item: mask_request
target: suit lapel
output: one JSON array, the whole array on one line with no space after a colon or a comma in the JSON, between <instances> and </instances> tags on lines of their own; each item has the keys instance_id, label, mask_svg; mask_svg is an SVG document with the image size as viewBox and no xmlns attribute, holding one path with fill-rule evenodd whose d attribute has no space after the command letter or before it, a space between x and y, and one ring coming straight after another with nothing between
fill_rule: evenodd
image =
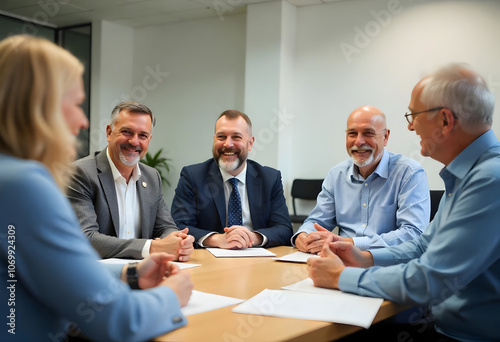
<instances>
[{"instance_id":1,"label":"suit lapel","mask_svg":"<svg viewBox=\"0 0 500 342\"><path fill-rule=\"evenodd\" d=\"M220 172L219 167L214 160L210 167L209 172L207 179L207 185L208 187L216 207L221 223L221 227L226 227L226 211L225 204L224 185L222 181L222 176Z\"/></svg>"},{"instance_id":2,"label":"suit lapel","mask_svg":"<svg viewBox=\"0 0 500 342\"><path fill-rule=\"evenodd\" d=\"M251 218L254 229L257 229L263 226L261 223L262 217L262 181L252 164L247 161L247 172L246 177L248 201L249 201L250 213Z\"/></svg>"},{"instance_id":3,"label":"suit lapel","mask_svg":"<svg viewBox=\"0 0 500 342\"><path fill-rule=\"evenodd\" d=\"M96 162L98 173L99 180L101 184L110 212L111 217L115 231L116 236L120 235L119 234L119 215L117 199L116 191L113 177L112 173L107 157L107 150L105 149L98 153L96 157Z\"/></svg>"},{"instance_id":4,"label":"suit lapel","mask_svg":"<svg viewBox=\"0 0 500 342\"><path fill-rule=\"evenodd\" d=\"M149 181L148 177L146 176L143 168L141 168L141 174L140 178L136 181L136 189L139 203L141 222L141 227L142 237L148 237L149 233L146 227L149 227L151 218L149 212L149 200L150 196L148 196L150 192L148 189L152 189L153 183ZM139 168L141 165L139 162Z\"/></svg>"}]
</instances>

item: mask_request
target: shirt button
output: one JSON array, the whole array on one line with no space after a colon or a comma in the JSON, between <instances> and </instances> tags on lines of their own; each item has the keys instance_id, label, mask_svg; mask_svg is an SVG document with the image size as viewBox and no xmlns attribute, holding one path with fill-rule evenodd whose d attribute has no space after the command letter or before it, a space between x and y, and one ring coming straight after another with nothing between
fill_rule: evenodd
<instances>
[{"instance_id":1,"label":"shirt button","mask_svg":"<svg viewBox=\"0 0 500 342\"><path fill-rule=\"evenodd\" d=\"M368 186L368 184L366 183L363 184L366 186Z\"/></svg>"},{"instance_id":2,"label":"shirt button","mask_svg":"<svg viewBox=\"0 0 500 342\"><path fill-rule=\"evenodd\" d=\"M363 203L363 207L365 207L366 209L367 205L366 203L365 203Z\"/></svg>"},{"instance_id":3,"label":"shirt button","mask_svg":"<svg viewBox=\"0 0 500 342\"><path fill-rule=\"evenodd\" d=\"M177 316L172 318L172 323L177 324L177 323L181 323L183 319L181 318L183 317Z\"/></svg>"},{"instance_id":4,"label":"shirt button","mask_svg":"<svg viewBox=\"0 0 500 342\"><path fill-rule=\"evenodd\" d=\"M362 224L362 227L366 227L366 224Z\"/></svg>"}]
</instances>

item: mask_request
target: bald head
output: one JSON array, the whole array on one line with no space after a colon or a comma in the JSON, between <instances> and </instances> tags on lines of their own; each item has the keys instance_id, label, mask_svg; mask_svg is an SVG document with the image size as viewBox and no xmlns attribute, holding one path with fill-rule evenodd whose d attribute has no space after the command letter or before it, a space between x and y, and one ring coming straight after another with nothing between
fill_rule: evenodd
<instances>
[{"instance_id":1,"label":"bald head","mask_svg":"<svg viewBox=\"0 0 500 342\"><path fill-rule=\"evenodd\" d=\"M349 116L347 120L347 129L351 124L355 122L361 123L361 122L373 124L374 127L377 126L377 131L384 129L386 129L386 118L384 113L379 109L373 106L366 105L358 108L353 111Z\"/></svg>"}]
</instances>

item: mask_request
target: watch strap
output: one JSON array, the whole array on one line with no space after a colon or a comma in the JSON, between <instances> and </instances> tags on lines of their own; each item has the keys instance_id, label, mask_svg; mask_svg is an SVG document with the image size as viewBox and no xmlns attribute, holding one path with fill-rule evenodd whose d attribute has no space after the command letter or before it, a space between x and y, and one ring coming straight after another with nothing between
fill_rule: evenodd
<instances>
[{"instance_id":1,"label":"watch strap","mask_svg":"<svg viewBox=\"0 0 500 342\"><path fill-rule=\"evenodd\" d=\"M128 263L127 273L126 271L127 277L127 282L131 289L140 289L138 281L138 277L137 268L138 262Z\"/></svg>"}]
</instances>

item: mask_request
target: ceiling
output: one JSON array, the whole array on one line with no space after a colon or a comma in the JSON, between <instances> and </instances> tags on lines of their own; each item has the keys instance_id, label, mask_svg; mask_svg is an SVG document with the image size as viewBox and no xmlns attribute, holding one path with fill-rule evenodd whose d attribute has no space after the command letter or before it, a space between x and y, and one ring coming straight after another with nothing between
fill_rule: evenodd
<instances>
[{"instance_id":1,"label":"ceiling","mask_svg":"<svg viewBox=\"0 0 500 342\"><path fill-rule=\"evenodd\" d=\"M88 23L94 21L104 20L132 27L137 27L166 24L175 22L213 17L217 17L222 21L227 16L245 12L248 4L277 1L279 0L0 0L0 13L53 27L62 27ZM298 7L346 0L285 0Z\"/></svg>"}]
</instances>

